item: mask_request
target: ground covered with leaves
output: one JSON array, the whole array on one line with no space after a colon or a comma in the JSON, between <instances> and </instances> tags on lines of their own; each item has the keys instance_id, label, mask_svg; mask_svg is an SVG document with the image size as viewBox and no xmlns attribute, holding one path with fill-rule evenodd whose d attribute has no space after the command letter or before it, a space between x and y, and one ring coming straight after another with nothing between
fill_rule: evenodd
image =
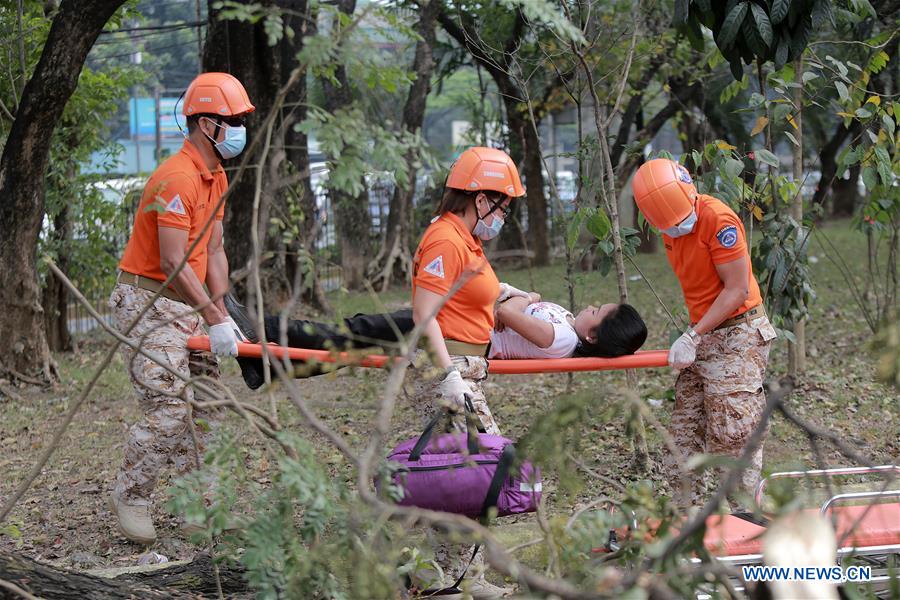
<instances>
[{"instance_id":1,"label":"ground covered with leaves","mask_svg":"<svg viewBox=\"0 0 900 600\"><path fill-rule=\"evenodd\" d=\"M484 386L502 432L509 438L529 440L545 468L545 495L550 522L568 518L577 507L602 495L616 496L617 485L645 480L649 494L668 495L670 487L659 467L664 450L659 433L648 427L651 464L646 473L636 470L623 407L625 377L623 372L494 376ZM134 565L146 550L121 538L107 505L127 430L139 415L120 357L116 358L76 417L51 461L0 529L0 547L57 565L81 570ZM812 243L810 272L818 295L807 328L808 368L789 402L795 413L836 432L875 463L896 463L900 454L900 422L897 393L875 381L873 357L868 348L871 336L845 282L820 245ZM0 396L0 504L10 497L48 443L68 407L82 392L109 347L108 337L94 336L80 341L78 352L57 356L63 381L52 389L16 387L18 397ZM302 395L325 423L361 447L365 440L386 374L376 370L347 370L302 381ZM814 466L816 461L804 434L776 416L766 444L765 472ZM642 313L651 331L645 349L667 348L672 325L635 267L629 267L631 301ZM186 540L164 507L170 481L159 483L153 512L160 538L152 550L173 559L189 559L200 549ZM655 418L666 425L671 411L674 376L667 368L639 371L637 394ZM520 287L538 289L546 299L568 304L563 267L509 270L498 264L500 278ZM337 477L354 478L340 454L323 440L305 430L299 415L277 387L273 392L284 426L310 439L318 458ZM661 254L638 256L640 270L676 315L686 316L676 282ZM592 272L577 273L576 305L617 301L615 278ZM403 289L379 296L336 294L331 298L340 312L350 314L400 306L408 299ZM865 239L843 222L822 228L850 264L858 264L862 286ZM495 526L501 538L517 543L532 538L537 528L531 515L513 519L500 519ZM401 401L394 421L392 443L415 435L421 426L407 402ZM268 393L247 391L233 361L225 361L225 381L238 396L268 406ZM225 431L252 449L261 443L237 416L227 413ZM783 336L774 346L770 360L770 376L779 377L787 371L787 345ZM266 485L270 465L260 452L248 454L247 465L260 484ZM822 457L832 467L849 463L827 446ZM554 429L555 436L536 435Z\"/></svg>"}]
</instances>

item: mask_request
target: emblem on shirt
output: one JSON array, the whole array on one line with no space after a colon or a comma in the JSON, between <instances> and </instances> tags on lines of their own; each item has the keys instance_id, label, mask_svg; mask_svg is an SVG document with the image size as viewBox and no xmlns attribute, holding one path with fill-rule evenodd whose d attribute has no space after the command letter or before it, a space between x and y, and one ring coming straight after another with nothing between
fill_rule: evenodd
<instances>
[{"instance_id":1,"label":"emblem on shirt","mask_svg":"<svg viewBox=\"0 0 900 600\"><path fill-rule=\"evenodd\" d=\"M737 227L734 225L728 225L719 230L716 236L722 247L729 248L733 247L737 242L738 238Z\"/></svg>"},{"instance_id":2,"label":"emblem on shirt","mask_svg":"<svg viewBox=\"0 0 900 600\"><path fill-rule=\"evenodd\" d=\"M679 180L687 184L693 184L692 180L688 172L685 168L680 165L676 165L676 174Z\"/></svg>"},{"instance_id":3,"label":"emblem on shirt","mask_svg":"<svg viewBox=\"0 0 900 600\"><path fill-rule=\"evenodd\" d=\"M443 279L445 276L443 261L442 255L440 255L423 268L425 272L435 276Z\"/></svg>"},{"instance_id":4,"label":"emblem on shirt","mask_svg":"<svg viewBox=\"0 0 900 600\"><path fill-rule=\"evenodd\" d=\"M186 215L186 211L183 203L178 193L172 199L166 206L166 212L169 212L182 215Z\"/></svg>"}]
</instances>

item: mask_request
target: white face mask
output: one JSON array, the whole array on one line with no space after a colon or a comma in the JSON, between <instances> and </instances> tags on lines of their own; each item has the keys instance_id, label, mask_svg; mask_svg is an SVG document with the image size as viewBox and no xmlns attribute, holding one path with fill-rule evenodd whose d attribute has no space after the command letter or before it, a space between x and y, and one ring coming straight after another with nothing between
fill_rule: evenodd
<instances>
[{"instance_id":1,"label":"white face mask","mask_svg":"<svg viewBox=\"0 0 900 600\"><path fill-rule=\"evenodd\" d=\"M693 230L697 221L697 214L692 210L688 217L678 224L672 227L660 231L670 237L675 238L690 234Z\"/></svg>"}]
</instances>

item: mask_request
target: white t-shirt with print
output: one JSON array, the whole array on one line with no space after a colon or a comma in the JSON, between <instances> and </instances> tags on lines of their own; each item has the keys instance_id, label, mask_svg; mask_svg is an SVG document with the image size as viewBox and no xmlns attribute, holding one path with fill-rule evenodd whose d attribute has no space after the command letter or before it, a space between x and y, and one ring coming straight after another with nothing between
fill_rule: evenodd
<instances>
[{"instance_id":1,"label":"white t-shirt with print","mask_svg":"<svg viewBox=\"0 0 900 600\"><path fill-rule=\"evenodd\" d=\"M572 356L579 342L577 334L573 326L569 324L568 318L572 314L557 304L546 302L531 303L524 311L524 314L552 324L554 332L554 339L551 345L545 349L539 347L508 327L501 332L492 331L489 358L520 359L566 358Z\"/></svg>"}]
</instances>

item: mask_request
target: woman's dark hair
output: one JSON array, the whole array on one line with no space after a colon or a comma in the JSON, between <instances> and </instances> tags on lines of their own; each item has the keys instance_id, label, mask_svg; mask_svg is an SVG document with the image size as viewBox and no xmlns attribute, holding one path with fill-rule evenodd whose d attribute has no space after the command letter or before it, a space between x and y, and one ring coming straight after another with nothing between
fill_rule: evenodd
<instances>
[{"instance_id":1,"label":"woman's dark hair","mask_svg":"<svg viewBox=\"0 0 900 600\"><path fill-rule=\"evenodd\" d=\"M449 212L463 212L469 203L473 203L478 193L481 192L485 194L490 204L500 204L505 196L500 192L489 190L466 191L454 188L445 187L444 193L434 214L435 216L439 216Z\"/></svg>"},{"instance_id":2,"label":"woman's dark hair","mask_svg":"<svg viewBox=\"0 0 900 600\"><path fill-rule=\"evenodd\" d=\"M648 333L645 323L635 308L628 304L620 304L601 321L590 334L597 340L593 344L582 339L576 350L576 355L581 356L612 358L635 353L642 346L646 339Z\"/></svg>"}]
</instances>

